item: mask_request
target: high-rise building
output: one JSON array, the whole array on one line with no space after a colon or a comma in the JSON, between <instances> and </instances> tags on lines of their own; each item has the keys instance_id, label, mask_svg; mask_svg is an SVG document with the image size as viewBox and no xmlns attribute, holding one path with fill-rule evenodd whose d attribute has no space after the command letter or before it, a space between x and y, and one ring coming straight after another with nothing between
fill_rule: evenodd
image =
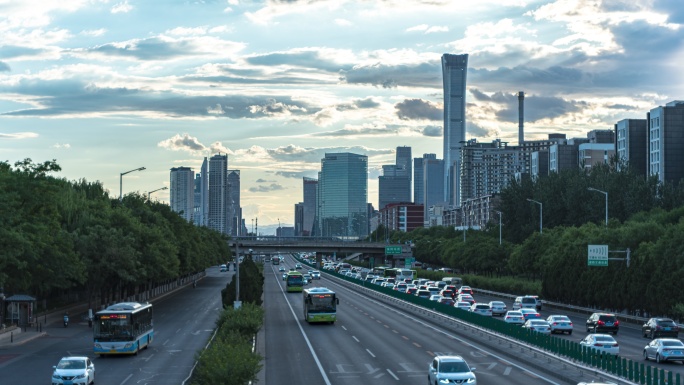
<instances>
[{"instance_id":1,"label":"high-rise building","mask_svg":"<svg viewBox=\"0 0 684 385\"><path fill-rule=\"evenodd\" d=\"M413 202L416 204L424 204L424 189L423 185L424 181L424 159L437 159L435 154L423 154L423 158L414 158L413 170L414 174L414 179L413 177L414 184L413 189L414 193L414 197Z\"/></svg>"},{"instance_id":2,"label":"high-rise building","mask_svg":"<svg viewBox=\"0 0 684 385\"><path fill-rule=\"evenodd\" d=\"M194 192L194 171L188 167L173 167L170 172L170 206L172 210L176 212L189 222L193 222L194 204L195 197Z\"/></svg>"},{"instance_id":3,"label":"high-rise building","mask_svg":"<svg viewBox=\"0 0 684 385\"><path fill-rule=\"evenodd\" d=\"M318 180L313 178L303 177L303 203L302 221L301 236L312 236L314 231L314 222L316 214L316 195L318 183Z\"/></svg>"},{"instance_id":4,"label":"high-rise building","mask_svg":"<svg viewBox=\"0 0 684 385\"><path fill-rule=\"evenodd\" d=\"M221 233L228 234L229 215L228 214L228 183L227 179L228 159L227 155L222 155L218 154L211 157L209 161L208 174L208 206L207 227L208 227Z\"/></svg>"},{"instance_id":5,"label":"high-rise building","mask_svg":"<svg viewBox=\"0 0 684 385\"><path fill-rule=\"evenodd\" d=\"M445 172L443 184L444 188L442 200L448 202L448 204L456 206L460 205L459 198L460 180L459 173L461 169L459 162L460 158L460 150L466 139L466 81L468 54L455 55L451 54L443 54L442 59L443 91L444 104L443 149L443 156Z\"/></svg>"},{"instance_id":6,"label":"high-rise building","mask_svg":"<svg viewBox=\"0 0 684 385\"><path fill-rule=\"evenodd\" d=\"M242 210L240 202L240 170L227 170L228 196L228 203L227 201L229 219L228 230L228 234L235 236L241 235L242 214Z\"/></svg>"},{"instance_id":7,"label":"high-rise building","mask_svg":"<svg viewBox=\"0 0 684 385\"><path fill-rule=\"evenodd\" d=\"M649 175L656 175L660 182L670 181L679 182L684 176L684 140L684 101L672 101L663 106L656 107L647 114L647 119L649 130L648 145L648 171Z\"/></svg>"},{"instance_id":8,"label":"high-rise building","mask_svg":"<svg viewBox=\"0 0 684 385\"><path fill-rule=\"evenodd\" d=\"M446 204L444 200L444 185L445 181L444 176L444 171L445 165L443 160L437 159L423 158L423 186L424 208L424 219L427 227L429 225L429 214L432 206L439 206L444 207Z\"/></svg>"},{"instance_id":9,"label":"high-rise building","mask_svg":"<svg viewBox=\"0 0 684 385\"><path fill-rule=\"evenodd\" d=\"M411 151L411 147L406 146L396 147L396 159L394 165L383 165L383 175L379 177L379 193L378 195L379 209L384 208L388 203L411 202L411 180L412 176Z\"/></svg>"},{"instance_id":10,"label":"high-rise building","mask_svg":"<svg viewBox=\"0 0 684 385\"><path fill-rule=\"evenodd\" d=\"M509 184L511 180L518 174L526 172L527 167L524 154L517 146L510 146L498 139L488 143L478 143L476 139L470 139L461 150L461 177L460 202L479 197L498 193Z\"/></svg>"},{"instance_id":11,"label":"high-rise building","mask_svg":"<svg viewBox=\"0 0 684 385\"><path fill-rule=\"evenodd\" d=\"M575 168L579 167L579 144L588 143L590 139L584 138L572 138L554 144L549 147L549 172L555 172L557 173L565 169Z\"/></svg>"},{"instance_id":12,"label":"high-rise building","mask_svg":"<svg viewBox=\"0 0 684 385\"><path fill-rule=\"evenodd\" d=\"M194 204L193 223L198 226L206 226L208 211L208 183L207 162L207 158L205 157L199 173L195 175L194 188Z\"/></svg>"},{"instance_id":13,"label":"high-rise building","mask_svg":"<svg viewBox=\"0 0 684 385\"><path fill-rule=\"evenodd\" d=\"M635 172L640 175L646 175L647 165L647 146L648 128L646 119L625 119L617 122L615 126L616 148L616 152L619 161L618 166L620 169L626 163Z\"/></svg>"},{"instance_id":14,"label":"high-rise building","mask_svg":"<svg viewBox=\"0 0 684 385\"><path fill-rule=\"evenodd\" d=\"M368 188L367 184L368 162L367 156L350 153L326 153L321 162L321 169L318 182L318 197L319 205L317 209L319 232L322 236L331 236L355 238L368 236Z\"/></svg>"},{"instance_id":15,"label":"high-rise building","mask_svg":"<svg viewBox=\"0 0 684 385\"><path fill-rule=\"evenodd\" d=\"M407 176L409 179L409 184L412 177L412 154L411 147L407 146L400 146L396 148L396 159L395 163L396 167L396 172L397 176ZM409 193L410 196L410 190Z\"/></svg>"},{"instance_id":16,"label":"high-rise building","mask_svg":"<svg viewBox=\"0 0 684 385\"><path fill-rule=\"evenodd\" d=\"M295 203L294 210L294 236L302 236L303 234L304 210L304 206L303 202Z\"/></svg>"}]
</instances>

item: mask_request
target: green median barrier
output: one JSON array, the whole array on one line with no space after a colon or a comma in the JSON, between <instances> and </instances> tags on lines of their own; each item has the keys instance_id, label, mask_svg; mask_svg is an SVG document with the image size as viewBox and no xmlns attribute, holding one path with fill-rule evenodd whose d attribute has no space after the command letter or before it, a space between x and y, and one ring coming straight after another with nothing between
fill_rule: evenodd
<instances>
[{"instance_id":1,"label":"green median barrier","mask_svg":"<svg viewBox=\"0 0 684 385\"><path fill-rule=\"evenodd\" d=\"M632 360L628 360L627 364L628 366L627 370L628 372L628 376L625 378L627 378L631 381L634 381L635 377L634 372L635 374L635 369L634 364L635 364Z\"/></svg>"},{"instance_id":2,"label":"green median barrier","mask_svg":"<svg viewBox=\"0 0 684 385\"><path fill-rule=\"evenodd\" d=\"M645 382L642 382L642 384L644 383L650 385L652 385L652 373L651 368L650 366L646 366L646 370L645 373L646 375Z\"/></svg>"}]
</instances>

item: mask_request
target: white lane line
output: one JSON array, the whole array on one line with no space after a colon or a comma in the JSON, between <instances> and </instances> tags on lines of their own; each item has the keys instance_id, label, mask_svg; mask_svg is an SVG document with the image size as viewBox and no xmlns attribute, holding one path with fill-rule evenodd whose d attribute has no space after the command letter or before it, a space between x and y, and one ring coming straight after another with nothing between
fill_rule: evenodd
<instances>
[{"instance_id":1,"label":"white lane line","mask_svg":"<svg viewBox=\"0 0 684 385\"><path fill-rule=\"evenodd\" d=\"M352 337L356 342L360 342L360 341L357 337L353 336Z\"/></svg>"},{"instance_id":2,"label":"white lane line","mask_svg":"<svg viewBox=\"0 0 684 385\"><path fill-rule=\"evenodd\" d=\"M377 357L368 349L365 350L374 358Z\"/></svg>"},{"instance_id":3,"label":"white lane line","mask_svg":"<svg viewBox=\"0 0 684 385\"><path fill-rule=\"evenodd\" d=\"M400 380L390 369L386 369L389 374L396 380L398 381Z\"/></svg>"},{"instance_id":4,"label":"white lane line","mask_svg":"<svg viewBox=\"0 0 684 385\"><path fill-rule=\"evenodd\" d=\"M130 374L119 384L122 385L128 381L133 375L134 374Z\"/></svg>"}]
</instances>

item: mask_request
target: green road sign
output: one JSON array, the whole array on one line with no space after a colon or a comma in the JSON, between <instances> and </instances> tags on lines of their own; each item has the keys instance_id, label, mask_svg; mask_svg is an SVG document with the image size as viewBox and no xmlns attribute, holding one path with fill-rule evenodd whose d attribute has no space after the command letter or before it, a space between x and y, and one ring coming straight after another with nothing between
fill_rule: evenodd
<instances>
[{"instance_id":1,"label":"green road sign","mask_svg":"<svg viewBox=\"0 0 684 385\"><path fill-rule=\"evenodd\" d=\"M588 266L608 266L608 245L588 245Z\"/></svg>"},{"instance_id":2,"label":"green road sign","mask_svg":"<svg viewBox=\"0 0 684 385\"><path fill-rule=\"evenodd\" d=\"M409 257L405 258L405 267L406 269L410 269L412 266L412 264L415 260L416 259L412 257Z\"/></svg>"},{"instance_id":3,"label":"green road sign","mask_svg":"<svg viewBox=\"0 0 684 385\"><path fill-rule=\"evenodd\" d=\"M400 246L386 246L385 249L385 254L388 255L397 255L402 254L402 247Z\"/></svg>"}]
</instances>

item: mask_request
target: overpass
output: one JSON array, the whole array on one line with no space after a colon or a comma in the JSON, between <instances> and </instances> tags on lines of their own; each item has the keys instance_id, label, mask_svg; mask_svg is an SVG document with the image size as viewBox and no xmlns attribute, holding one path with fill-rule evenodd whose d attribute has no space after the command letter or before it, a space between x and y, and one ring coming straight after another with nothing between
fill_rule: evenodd
<instances>
[{"instance_id":1,"label":"overpass","mask_svg":"<svg viewBox=\"0 0 684 385\"><path fill-rule=\"evenodd\" d=\"M377 242L368 242L355 240L349 240L337 237L288 237L266 236L252 236L248 237L233 237L228 242L230 247L238 254L243 254L251 249L254 254L271 254L305 252L310 253L314 252L318 255L329 254L334 254L338 257L353 254L363 254L362 258L385 256L387 247L395 248L391 253L395 259L402 259L413 256L412 245L400 244L389 244ZM400 247L401 253L396 253L399 249Z\"/></svg>"}]
</instances>

